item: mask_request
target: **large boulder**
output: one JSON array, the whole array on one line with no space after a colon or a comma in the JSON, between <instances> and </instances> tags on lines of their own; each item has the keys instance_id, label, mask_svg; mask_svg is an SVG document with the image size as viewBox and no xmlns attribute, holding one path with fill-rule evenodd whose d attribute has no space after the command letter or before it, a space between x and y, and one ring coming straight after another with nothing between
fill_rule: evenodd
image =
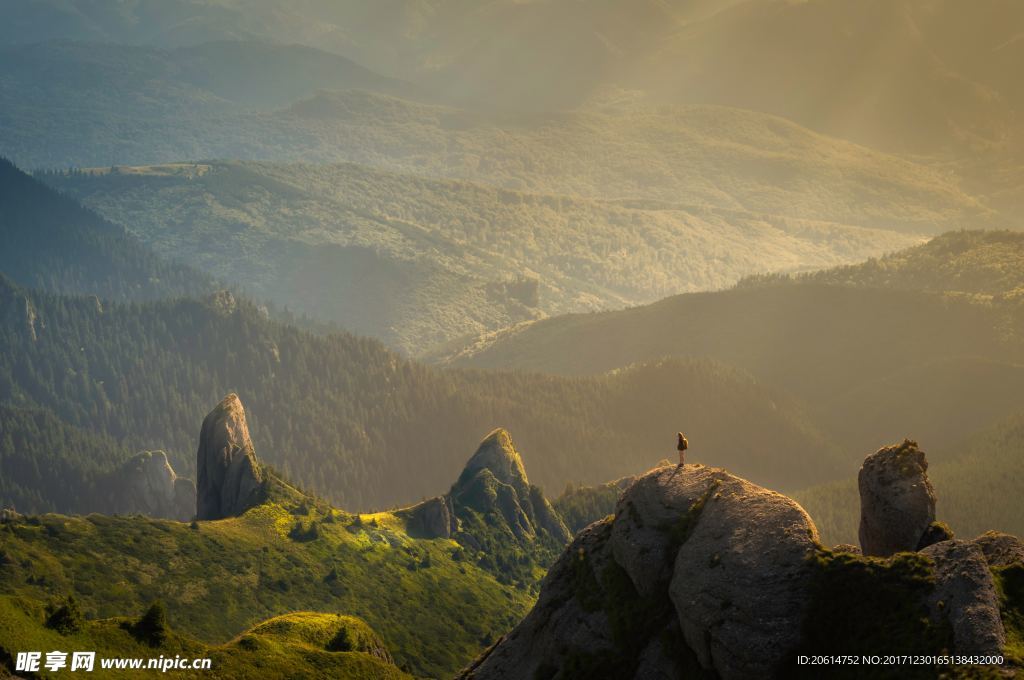
<instances>
[{"instance_id":1,"label":"large boulder","mask_svg":"<svg viewBox=\"0 0 1024 680\"><path fill-rule=\"evenodd\" d=\"M644 596L665 591L673 574L675 554L700 513L700 509L710 495L729 475L725 471L698 465L677 466L669 465L654 470L636 479L621 496L616 507L611 539L611 548L617 561L629 575L637 591Z\"/></svg>"},{"instance_id":2,"label":"large boulder","mask_svg":"<svg viewBox=\"0 0 1024 680\"><path fill-rule=\"evenodd\" d=\"M792 656L801 642L801 629L813 570L808 558L818 545L818 533L808 514L794 500L731 475L719 475L675 557L674 571L669 590L686 641L705 669L713 669L721 678L772 678Z\"/></svg>"},{"instance_id":3,"label":"large boulder","mask_svg":"<svg viewBox=\"0 0 1024 680\"><path fill-rule=\"evenodd\" d=\"M925 459L912 442L882 450L865 462L861 485L872 509L892 513L918 510L910 529L866 513L869 538L889 541L883 549L905 551L884 559L865 556L854 546L821 547L814 523L795 501L720 470L701 466L663 466L637 478L621 495L614 515L587 526L562 554L543 581L537 605L524 620L461 674L467 680L530 678L565 680L582 677L656 680L717 676L726 680L793 677L798 654L876 654L880 645L897 644L924 654L998 655L1006 641L992 569L1020 562L1024 545L1013 536L991 533L972 541L942 540L950 532L934 521L934 496L927 481ZM909 552L923 541L938 541L915 554Z\"/></svg>"},{"instance_id":4,"label":"large boulder","mask_svg":"<svg viewBox=\"0 0 1024 680\"><path fill-rule=\"evenodd\" d=\"M797 651L812 562L807 556L816 548L817 532L805 512L792 500L716 469L699 466L658 468L636 479L620 500L614 518L599 521L583 529L545 577L538 603L525 620L463 674L463 678L544 678L554 680L573 677L680 678L707 671L724 678L772 677Z\"/></svg>"},{"instance_id":5,"label":"large boulder","mask_svg":"<svg viewBox=\"0 0 1024 680\"><path fill-rule=\"evenodd\" d=\"M264 495L263 475L257 460L248 429L243 406L238 396L232 393L223 399L205 418L201 430L197 455L197 519L212 520L241 515L248 509L262 502Z\"/></svg>"},{"instance_id":6,"label":"large boulder","mask_svg":"<svg viewBox=\"0 0 1024 680\"><path fill-rule=\"evenodd\" d=\"M962 540L951 540L935 544L920 551L934 561L935 585L928 602L932 618L937 621L946 620L952 628L955 653L963 655L1001 655L1006 639L999 608L999 599L985 553L980 545Z\"/></svg>"},{"instance_id":7,"label":"large boulder","mask_svg":"<svg viewBox=\"0 0 1024 680\"><path fill-rule=\"evenodd\" d=\"M177 476L163 451L137 453L113 474L111 481L111 504L115 512L128 514L137 513L152 517L188 521L194 516L196 508L196 488L192 480Z\"/></svg>"},{"instance_id":8,"label":"large boulder","mask_svg":"<svg viewBox=\"0 0 1024 680\"><path fill-rule=\"evenodd\" d=\"M885 447L866 458L859 472L858 481L861 503L859 537L863 553L870 556L888 556L898 552L916 551L935 519L935 494L927 475L927 462L924 454L913 441L906 440L900 445Z\"/></svg>"}]
</instances>

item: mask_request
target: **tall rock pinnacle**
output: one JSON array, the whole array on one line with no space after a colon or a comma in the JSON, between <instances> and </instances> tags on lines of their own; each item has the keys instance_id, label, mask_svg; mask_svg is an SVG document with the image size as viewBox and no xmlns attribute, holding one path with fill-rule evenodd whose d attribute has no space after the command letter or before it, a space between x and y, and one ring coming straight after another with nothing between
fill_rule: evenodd
<instances>
[{"instance_id":1,"label":"tall rock pinnacle","mask_svg":"<svg viewBox=\"0 0 1024 680\"><path fill-rule=\"evenodd\" d=\"M859 536L863 554L871 556L888 556L898 552L917 550L925 534L935 520L936 497L927 475L927 460L914 441L905 440L902 444L883 448L866 458L859 473L858 483L861 500L861 512Z\"/></svg>"},{"instance_id":2,"label":"tall rock pinnacle","mask_svg":"<svg viewBox=\"0 0 1024 680\"><path fill-rule=\"evenodd\" d=\"M238 396L232 393L223 399L206 417L202 425L197 455L197 518L201 520L218 519L240 515L249 508L261 502L263 493L263 476L257 461L247 426L244 409Z\"/></svg>"}]
</instances>

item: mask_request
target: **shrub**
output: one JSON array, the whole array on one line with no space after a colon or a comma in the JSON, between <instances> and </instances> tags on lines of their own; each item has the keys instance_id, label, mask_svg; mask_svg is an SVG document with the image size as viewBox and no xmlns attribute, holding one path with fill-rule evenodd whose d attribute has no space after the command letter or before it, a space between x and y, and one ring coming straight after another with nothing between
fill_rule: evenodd
<instances>
[{"instance_id":1,"label":"shrub","mask_svg":"<svg viewBox=\"0 0 1024 680\"><path fill-rule=\"evenodd\" d=\"M131 632L137 639L154 647L160 646L168 637L169 629L166 618L166 612L163 603L158 600L153 603L146 612L131 628Z\"/></svg>"},{"instance_id":2,"label":"shrub","mask_svg":"<svg viewBox=\"0 0 1024 680\"><path fill-rule=\"evenodd\" d=\"M84 617L77 602L70 594L61 605L50 604L46 610L47 615L46 626L64 635L75 633L81 629L84 621Z\"/></svg>"}]
</instances>

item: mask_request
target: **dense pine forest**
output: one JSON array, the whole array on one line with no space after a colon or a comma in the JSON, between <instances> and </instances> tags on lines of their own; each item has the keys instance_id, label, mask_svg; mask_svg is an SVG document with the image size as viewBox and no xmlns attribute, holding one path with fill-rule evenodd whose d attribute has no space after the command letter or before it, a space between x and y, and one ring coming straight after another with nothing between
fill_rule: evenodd
<instances>
[{"instance_id":1,"label":"dense pine forest","mask_svg":"<svg viewBox=\"0 0 1024 680\"><path fill-rule=\"evenodd\" d=\"M710 362L670 362L592 378L563 378L516 372L493 373L435 369L398 357L376 342L343 334L320 336L266 318L255 305L225 293L201 300L124 305L23 290L5 280L0 291L0 308L8 322L0 331L6 351L0 359L0 396L7 404L48 410L75 427L101 433L134 450L164 449L179 472L191 475L197 426L204 412L229 391L237 391L247 403L261 455L298 482L346 507L371 507L408 501L445 491L475 440L498 424L515 433L536 481L556 490L572 479L593 483L652 465L671 450L672 425L684 413L704 447L754 474L815 481L830 477L836 458L833 448L809 423L796 406L738 371ZM815 452L804 459L792 453Z\"/></svg>"}]
</instances>

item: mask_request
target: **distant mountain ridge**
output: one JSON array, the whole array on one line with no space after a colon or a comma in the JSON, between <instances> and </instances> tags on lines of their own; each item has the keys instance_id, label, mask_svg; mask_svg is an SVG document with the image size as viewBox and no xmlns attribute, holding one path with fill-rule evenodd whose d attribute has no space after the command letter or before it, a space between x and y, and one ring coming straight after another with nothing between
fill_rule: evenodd
<instances>
[{"instance_id":1,"label":"distant mountain ridge","mask_svg":"<svg viewBox=\"0 0 1024 680\"><path fill-rule=\"evenodd\" d=\"M39 178L129 228L165 258L183 261L230 281L260 298L380 339L413 355L466 335L480 333L553 314L636 305L680 291L722 288L751 272L812 269L858 260L916 243L919 236L822 220L812 206L793 205L782 214L770 215L751 210L665 204L654 201L613 201L499 188L484 183L427 178L365 166L212 162L40 174ZM733 203L725 189L717 192L722 203ZM893 202L901 192L900 181L892 187ZM738 196L736 200L748 202L756 197Z\"/></svg>"}]
</instances>

